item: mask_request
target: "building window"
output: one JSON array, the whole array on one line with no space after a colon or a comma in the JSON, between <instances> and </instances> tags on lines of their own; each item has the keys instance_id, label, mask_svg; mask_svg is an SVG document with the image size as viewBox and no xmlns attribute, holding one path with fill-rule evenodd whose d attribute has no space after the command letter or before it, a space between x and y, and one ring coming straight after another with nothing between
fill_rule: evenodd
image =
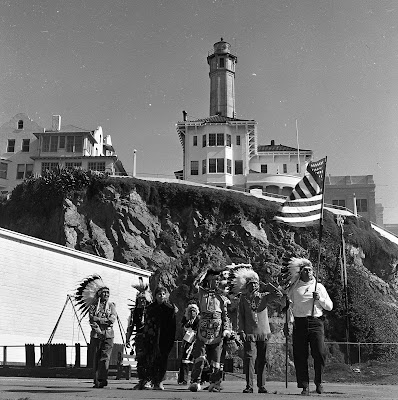
<instances>
[{"instance_id":1,"label":"building window","mask_svg":"<svg viewBox=\"0 0 398 400\"><path fill-rule=\"evenodd\" d=\"M209 159L209 173L216 173L216 159Z\"/></svg>"},{"instance_id":2,"label":"building window","mask_svg":"<svg viewBox=\"0 0 398 400\"><path fill-rule=\"evenodd\" d=\"M241 144L241 139L240 135L237 135L236 138L236 145L240 146Z\"/></svg>"},{"instance_id":3,"label":"building window","mask_svg":"<svg viewBox=\"0 0 398 400\"><path fill-rule=\"evenodd\" d=\"M51 136L50 139L50 152L57 152L58 144L58 136Z\"/></svg>"},{"instance_id":4,"label":"building window","mask_svg":"<svg viewBox=\"0 0 398 400\"><path fill-rule=\"evenodd\" d=\"M7 152L13 153L15 150L15 139L8 139Z\"/></svg>"},{"instance_id":5,"label":"building window","mask_svg":"<svg viewBox=\"0 0 398 400\"><path fill-rule=\"evenodd\" d=\"M18 180L30 177L32 175L33 171L33 164L18 164L17 167L17 174L16 179Z\"/></svg>"},{"instance_id":6,"label":"building window","mask_svg":"<svg viewBox=\"0 0 398 400\"><path fill-rule=\"evenodd\" d=\"M224 146L224 134L222 133L217 133L217 146Z\"/></svg>"},{"instance_id":7,"label":"building window","mask_svg":"<svg viewBox=\"0 0 398 400\"><path fill-rule=\"evenodd\" d=\"M22 152L29 152L30 146L30 139L23 139L22 142Z\"/></svg>"},{"instance_id":8,"label":"building window","mask_svg":"<svg viewBox=\"0 0 398 400\"><path fill-rule=\"evenodd\" d=\"M243 160L235 160L235 175L239 175L243 174Z\"/></svg>"},{"instance_id":9,"label":"building window","mask_svg":"<svg viewBox=\"0 0 398 400\"><path fill-rule=\"evenodd\" d=\"M285 173L286 175L287 171L287 164L283 164L283 173Z\"/></svg>"},{"instance_id":10,"label":"building window","mask_svg":"<svg viewBox=\"0 0 398 400\"><path fill-rule=\"evenodd\" d=\"M203 135L202 136L202 147L206 147L206 134L205 134Z\"/></svg>"},{"instance_id":11,"label":"building window","mask_svg":"<svg viewBox=\"0 0 398 400\"><path fill-rule=\"evenodd\" d=\"M300 173L300 165L298 164L296 164L296 172L299 173Z\"/></svg>"},{"instance_id":12,"label":"building window","mask_svg":"<svg viewBox=\"0 0 398 400\"><path fill-rule=\"evenodd\" d=\"M49 152L50 146L50 137L48 136L44 136L42 140L42 151L45 152Z\"/></svg>"},{"instance_id":13,"label":"building window","mask_svg":"<svg viewBox=\"0 0 398 400\"><path fill-rule=\"evenodd\" d=\"M197 135L193 136L193 146L197 146L197 136L195 136Z\"/></svg>"},{"instance_id":14,"label":"building window","mask_svg":"<svg viewBox=\"0 0 398 400\"><path fill-rule=\"evenodd\" d=\"M0 178L5 179L7 179L7 174L8 164L6 163L0 162Z\"/></svg>"},{"instance_id":15,"label":"building window","mask_svg":"<svg viewBox=\"0 0 398 400\"><path fill-rule=\"evenodd\" d=\"M81 136L76 136L75 139L75 152L80 153L83 151L83 137Z\"/></svg>"},{"instance_id":16,"label":"building window","mask_svg":"<svg viewBox=\"0 0 398 400\"><path fill-rule=\"evenodd\" d=\"M61 149L65 149L65 136L59 136L59 148Z\"/></svg>"},{"instance_id":17,"label":"building window","mask_svg":"<svg viewBox=\"0 0 398 400\"><path fill-rule=\"evenodd\" d=\"M202 161L202 174L206 174L207 172L206 173L206 168L207 160L205 159L203 160Z\"/></svg>"},{"instance_id":18,"label":"building window","mask_svg":"<svg viewBox=\"0 0 398 400\"><path fill-rule=\"evenodd\" d=\"M23 128L23 120L19 120L18 123L17 127L18 125L18 128L16 129L22 130Z\"/></svg>"},{"instance_id":19,"label":"building window","mask_svg":"<svg viewBox=\"0 0 398 400\"><path fill-rule=\"evenodd\" d=\"M368 212L368 204L367 199L356 199L357 211L360 212Z\"/></svg>"},{"instance_id":20,"label":"building window","mask_svg":"<svg viewBox=\"0 0 398 400\"><path fill-rule=\"evenodd\" d=\"M88 165L88 169L91 170L99 172L105 172L105 162L89 162Z\"/></svg>"},{"instance_id":21,"label":"building window","mask_svg":"<svg viewBox=\"0 0 398 400\"><path fill-rule=\"evenodd\" d=\"M231 147L231 136L230 134L226 134L226 145L227 147Z\"/></svg>"},{"instance_id":22,"label":"building window","mask_svg":"<svg viewBox=\"0 0 398 400\"><path fill-rule=\"evenodd\" d=\"M219 61L219 68L225 68L225 60L224 58L220 58Z\"/></svg>"},{"instance_id":23,"label":"building window","mask_svg":"<svg viewBox=\"0 0 398 400\"><path fill-rule=\"evenodd\" d=\"M231 159L227 159L227 172L228 174L232 174L232 161Z\"/></svg>"},{"instance_id":24,"label":"building window","mask_svg":"<svg viewBox=\"0 0 398 400\"><path fill-rule=\"evenodd\" d=\"M346 205L346 201L342 199L335 199L337 200L332 200L332 205L342 207L344 207L345 209Z\"/></svg>"},{"instance_id":25,"label":"building window","mask_svg":"<svg viewBox=\"0 0 398 400\"><path fill-rule=\"evenodd\" d=\"M41 174L43 175L48 172L54 170L56 170L59 166L60 165L56 162L44 162L42 163Z\"/></svg>"},{"instance_id":26,"label":"building window","mask_svg":"<svg viewBox=\"0 0 398 400\"><path fill-rule=\"evenodd\" d=\"M222 173L224 173L225 167L224 169L225 161L224 163L224 158L217 158L217 172Z\"/></svg>"},{"instance_id":27,"label":"building window","mask_svg":"<svg viewBox=\"0 0 398 400\"><path fill-rule=\"evenodd\" d=\"M66 151L69 152L74 152L74 136L67 136L66 145Z\"/></svg>"},{"instance_id":28,"label":"building window","mask_svg":"<svg viewBox=\"0 0 398 400\"><path fill-rule=\"evenodd\" d=\"M199 171L198 173L199 167L199 161L191 161L191 175L199 175Z\"/></svg>"},{"instance_id":29,"label":"building window","mask_svg":"<svg viewBox=\"0 0 398 400\"><path fill-rule=\"evenodd\" d=\"M82 167L82 163L80 162L66 162L65 164L65 168L80 168Z\"/></svg>"},{"instance_id":30,"label":"building window","mask_svg":"<svg viewBox=\"0 0 398 400\"><path fill-rule=\"evenodd\" d=\"M208 145L211 146L216 146L216 135L215 133L211 133L209 134L209 138Z\"/></svg>"},{"instance_id":31,"label":"building window","mask_svg":"<svg viewBox=\"0 0 398 400\"><path fill-rule=\"evenodd\" d=\"M267 164L261 164L260 169L261 167L261 173L268 173L268 169L267 166L268 168Z\"/></svg>"}]
</instances>

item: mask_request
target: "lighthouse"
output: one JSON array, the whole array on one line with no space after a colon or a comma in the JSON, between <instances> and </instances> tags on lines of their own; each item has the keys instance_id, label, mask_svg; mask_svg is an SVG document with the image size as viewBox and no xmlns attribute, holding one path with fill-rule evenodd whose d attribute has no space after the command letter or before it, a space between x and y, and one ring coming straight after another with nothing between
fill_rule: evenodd
<instances>
[{"instance_id":1,"label":"lighthouse","mask_svg":"<svg viewBox=\"0 0 398 400\"><path fill-rule=\"evenodd\" d=\"M207 57L207 61L210 69L209 73L210 81L210 116L217 115L233 118L236 118L235 103L235 69L237 61L237 57L231 53L231 46L221 38L221 40L213 45L214 52Z\"/></svg>"}]
</instances>

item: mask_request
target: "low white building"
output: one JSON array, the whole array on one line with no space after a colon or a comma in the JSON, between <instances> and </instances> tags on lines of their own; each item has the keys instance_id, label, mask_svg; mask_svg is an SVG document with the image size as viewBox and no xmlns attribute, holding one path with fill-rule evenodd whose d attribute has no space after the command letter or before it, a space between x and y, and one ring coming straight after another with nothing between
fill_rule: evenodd
<instances>
[{"instance_id":1,"label":"low white building","mask_svg":"<svg viewBox=\"0 0 398 400\"><path fill-rule=\"evenodd\" d=\"M25 362L25 344L33 344L37 346L48 342L57 324L51 343L64 343L68 346L67 355L68 362L74 363L74 344L79 343L85 346L90 337L90 328L87 315L81 322L82 332L79 326L77 316L68 295L72 296L79 282L89 275L99 274L110 289L110 300L115 303L122 329L115 323L115 343L123 343L124 336L130 311L129 307L135 298L136 292L132 285L138 283L139 276L147 283L151 273L138 267L120 263L21 234L0 228L0 254L2 255L0 273L1 288L0 293L1 316L0 321L0 362L6 358L10 362ZM87 353L82 350L82 363ZM36 349L36 360L40 355ZM5 355L3 347L7 346Z\"/></svg>"}]
</instances>

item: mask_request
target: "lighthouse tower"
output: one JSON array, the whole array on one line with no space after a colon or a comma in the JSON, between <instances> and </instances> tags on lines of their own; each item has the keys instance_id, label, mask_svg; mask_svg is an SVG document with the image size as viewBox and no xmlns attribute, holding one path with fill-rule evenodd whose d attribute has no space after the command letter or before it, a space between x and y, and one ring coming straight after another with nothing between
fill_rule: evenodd
<instances>
[{"instance_id":1,"label":"lighthouse tower","mask_svg":"<svg viewBox=\"0 0 398 400\"><path fill-rule=\"evenodd\" d=\"M237 61L237 57L230 52L231 45L222 39L214 45L214 52L207 57L207 61L209 65L210 69L209 75L210 79L210 116L217 115L233 118L236 118L235 103L235 68Z\"/></svg>"}]
</instances>

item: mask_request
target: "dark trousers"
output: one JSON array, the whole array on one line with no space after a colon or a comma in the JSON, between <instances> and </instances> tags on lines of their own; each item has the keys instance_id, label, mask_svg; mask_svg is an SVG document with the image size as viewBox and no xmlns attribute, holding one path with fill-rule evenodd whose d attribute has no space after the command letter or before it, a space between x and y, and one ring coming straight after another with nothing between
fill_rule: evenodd
<instances>
[{"instance_id":1,"label":"dark trousers","mask_svg":"<svg viewBox=\"0 0 398 400\"><path fill-rule=\"evenodd\" d=\"M245 341L244 346L244 354L245 362L244 364L247 388L253 388L253 385L255 370L256 359L257 361L257 387L261 387L265 386L266 378L266 359L267 341Z\"/></svg>"},{"instance_id":2,"label":"dark trousers","mask_svg":"<svg viewBox=\"0 0 398 400\"><path fill-rule=\"evenodd\" d=\"M223 341L218 342L220 343L210 344L206 344L198 338L195 342L194 347L192 353L194 361L193 369L191 375L191 382L200 382L206 358L207 358L209 365L210 363L211 373L209 378L211 383L214 383L221 379L220 362Z\"/></svg>"},{"instance_id":3,"label":"dark trousers","mask_svg":"<svg viewBox=\"0 0 398 400\"><path fill-rule=\"evenodd\" d=\"M293 353L296 372L297 386L300 388L308 387L309 383L308 361L309 353L309 345L314 362L314 373L315 371L314 384L319 385L322 381L322 373L325 365L326 357L326 350L324 342L324 323L322 319L314 317L307 317L303 318L295 318L293 332Z\"/></svg>"},{"instance_id":4,"label":"dark trousers","mask_svg":"<svg viewBox=\"0 0 398 400\"><path fill-rule=\"evenodd\" d=\"M102 383L107 383L109 364L111 354L113 345L113 338L97 339L99 338L91 338L90 346L92 346L93 356L93 362L94 382L95 384Z\"/></svg>"},{"instance_id":5,"label":"dark trousers","mask_svg":"<svg viewBox=\"0 0 398 400\"><path fill-rule=\"evenodd\" d=\"M153 380L152 382L155 386L160 384L164 379L167 369L168 360L169 352L168 352L160 354L153 362L152 367L152 374Z\"/></svg>"}]
</instances>

